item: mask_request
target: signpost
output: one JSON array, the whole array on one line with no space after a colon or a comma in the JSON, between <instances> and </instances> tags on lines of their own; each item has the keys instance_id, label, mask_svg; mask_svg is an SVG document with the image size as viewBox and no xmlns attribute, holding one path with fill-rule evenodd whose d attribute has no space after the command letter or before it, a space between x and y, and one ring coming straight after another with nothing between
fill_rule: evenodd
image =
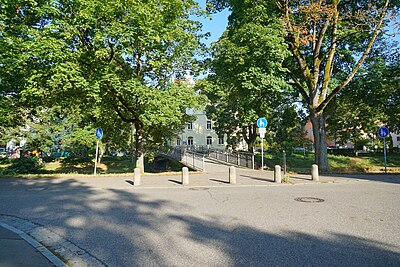
<instances>
[{"instance_id":1,"label":"signpost","mask_svg":"<svg viewBox=\"0 0 400 267\"><path fill-rule=\"evenodd\" d=\"M264 118L259 118L257 121L257 125L259 128L259 132L261 140L261 165L262 169L264 168L264 164L263 147L263 139L265 136L266 130L265 126L266 127L268 123L266 119Z\"/></svg>"},{"instance_id":2,"label":"signpost","mask_svg":"<svg viewBox=\"0 0 400 267\"><path fill-rule=\"evenodd\" d=\"M102 137L103 136L103 132L102 128L97 128L95 133L96 135L97 140L96 149L95 163L94 172L95 177L96 175L97 164L98 158L98 149L99 141Z\"/></svg>"},{"instance_id":3,"label":"signpost","mask_svg":"<svg viewBox=\"0 0 400 267\"><path fill-rule=\"evenodd\" d=\"M389 134L389 130L385 127L381 127L378 131L378 135L381 139L382 137L384 141L384 161L385 169L385 173L387 173L387 168L386 151L386 138Z\"/></svg>"}]
</instances>

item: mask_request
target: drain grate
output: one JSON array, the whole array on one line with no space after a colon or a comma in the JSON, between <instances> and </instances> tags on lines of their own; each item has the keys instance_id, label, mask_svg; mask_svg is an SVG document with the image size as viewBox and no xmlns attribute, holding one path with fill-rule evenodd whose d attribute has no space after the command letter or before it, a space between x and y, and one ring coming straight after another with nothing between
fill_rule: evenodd
<instances>
[{"instance_id":1,"label":"drain grate","mask_svg":"<svg viewBox=\"0 0 400 267\"><path fill-rule=\"evenodd\" d=\"M297 197L299 198L295 198L294 200L299 202L310 203L317 203L324 202L325 200L320 198L312 197Z\"/></svg>"}]
</instances>

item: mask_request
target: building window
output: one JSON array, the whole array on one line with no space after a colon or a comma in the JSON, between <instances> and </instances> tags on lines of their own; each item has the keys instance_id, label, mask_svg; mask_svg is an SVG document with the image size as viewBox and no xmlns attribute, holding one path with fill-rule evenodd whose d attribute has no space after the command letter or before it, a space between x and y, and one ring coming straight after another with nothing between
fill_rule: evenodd
<instances>
[{"instance_id":1,"label":"building window","mask_svg":"<svg viewBox=\"0 0 400 267\"><path fill-rule=\"evenodd\" d=\"M193 137L189 136L191 137L188 137L188 145L191 146L193 145Z\"/></svg>"},{"instance_id":2,"label":"building window","mask_svg":"<svg viewBox=\"0 0 400 267\"><path fill-rule=\"evenodd\" d=\"M193 124L191 121L188 125L188 130L193 130Z\"/></svg>"},{"instance_id":3,"label":"building window","mask_svg":"<svg viewBox=\"0 0 400 267\"><path fill-rule=\"evenodd\" d=\"M218 140L218 144L220 145L224 145L224 137L219 137Z\"/></svg>"},{"instance_id":4,"label":"building window","mask_svg":"<svg viewBox=\"0 0 400 267\"><path fill-rule=\"evenodd\" d=\"M210 130L212 129L212 124L211 120L207 120L207 129Z\"/></svg>"},{"instance_id":5,"label":"building window","mask_svg":"<svg viewBox=\"0 0 400 267\"><path fill-rule=\"evenodd\" d=\"M176 145L179 146L181 145L181 141L180 138L177 138L176 141Z\"/></svg>"},{"instance_id":6,"label":"building window","mask_svg":"<svg viewBox=\"0 0 400 267\"><path fill-rule=\"evenodd\" d=\"M212 145L212 137L211 136L207 136L206 140L207 144L208 145Z\"/></svg>"}]
</instances>

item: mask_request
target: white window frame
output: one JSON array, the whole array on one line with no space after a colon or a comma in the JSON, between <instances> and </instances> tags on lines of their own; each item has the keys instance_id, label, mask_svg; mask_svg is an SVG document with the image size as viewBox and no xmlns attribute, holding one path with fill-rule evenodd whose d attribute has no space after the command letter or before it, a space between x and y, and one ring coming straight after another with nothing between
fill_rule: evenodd
<instances>
[{"instance_id":1,"label":"white window frame","mask_svg":"<svg viewBox=\"0 0 400 267\"><path fill-rule=\"evenodd\" d=\"M187 145L191 146L194 145L194 138L191 136L190 135L187 139Z\"/></svg>"},{"instance_id":2,"label":"white window frame","mask_svg":"<svg viewBox=\"0 0 400 267\"><path fill-rule=\"evenodd\" d=\"M213 140L212 136L207 136L206 139L206 144L208 145L212 145L213 141L212 138Z\"/></svg>"},{"instance_id":3,"label":"white window frame","mask_svg":"<svg viewBox=\"0 0 400 267\"><path fill-rule=\"evenodd\" d=\"M206 129L208 130L212 130L212 121L211 120L207 120L206 125Z\"/></svg>"}]
</instances>

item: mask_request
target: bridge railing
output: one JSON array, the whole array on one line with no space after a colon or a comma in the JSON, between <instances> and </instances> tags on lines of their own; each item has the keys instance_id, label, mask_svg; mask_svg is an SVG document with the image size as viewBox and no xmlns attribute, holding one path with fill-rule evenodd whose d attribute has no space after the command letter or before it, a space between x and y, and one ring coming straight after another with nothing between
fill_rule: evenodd
<instances>
[{"instance_id":1,"label":"bridge railing","mask_svg":"<svg viewBox=\"0 0 400 267\"><path fill-rule=\"evenodd\" d=\"M157 153L159 153L178 161L186 165L187 166L200 171L205 171L205 165L204 161L205 157L227 163L233 165L241 166L247 168L254 169L255 163L254 158L254 154L246 152L242 152L222 150L216 149L198 150L191 147L167 147L169 148L164 148Z\"/></svg>"},{"instance_id":2,"label":"bridge railing","mask_svg":"<svg viewBox=\"0 0 400 267\"><path fill-rule=\"evenodd\" d=\"M254 154L245 152L227 151L216 150L210 149L207 156L209 158L215 159L219 161L225 162L229 164L240 166L248 168L254 169Z\"/></svg>"},{"instance_id":3,"label":"bridge railing","mask_svg":"<svg viewBox=\"0 0 400 267\"><path fill-rule=\"evenodd\" d=\"M161 153L161 150L159 153L171 158L182 163L183 164L193 169L200 171L205 171L205 165L204 161L205 157L205 154L198 153L184 148L178 147L169 147L171 148L163 149Z\"/></svg>"}]
</instances>

